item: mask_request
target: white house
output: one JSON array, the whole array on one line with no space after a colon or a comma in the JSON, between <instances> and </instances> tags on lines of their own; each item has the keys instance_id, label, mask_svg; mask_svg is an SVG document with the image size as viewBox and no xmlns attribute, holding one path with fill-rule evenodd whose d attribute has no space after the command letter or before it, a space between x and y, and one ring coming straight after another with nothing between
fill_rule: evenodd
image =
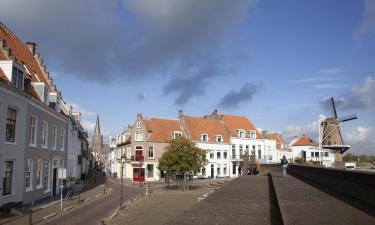
<instances>
[{"instance_id":1,"label":"white house","mask_svg":"<svg viewBox=\"0 0 375 225\"><path fill-rule=\"evenodd\" d=\"M326 149L322 149L318 147L318 145L313 142L312 139L304 135L302 135L291 142L290 147L292 149L293 153L293 159L296 160L300 160L305 163L309 164L322 165L328 167L332 167L335 161L335 152L334 150Z\"/></svg>"}]
</instances>

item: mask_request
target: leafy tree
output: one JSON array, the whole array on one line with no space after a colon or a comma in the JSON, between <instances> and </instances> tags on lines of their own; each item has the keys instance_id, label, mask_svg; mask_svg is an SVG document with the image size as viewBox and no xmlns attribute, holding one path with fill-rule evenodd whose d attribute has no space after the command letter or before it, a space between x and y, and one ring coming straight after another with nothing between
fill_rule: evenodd
<instances>
[{"instance_id":1,"label":"leafy tree","mask_svg":"<svg viewBox=\"0 0 375 225\"><path fill-rule=\"evenodd\" d=\"M184 183L185 177L186 172L198 172L202 167L206 165L207 160L205 158L206 151L195 146L195 144L191 141L182 137L182 138L173 139L169 141L169 145L167 146L165 151L162 156L159 160L159 164L158 166L159 170L163 171L181 173L182 175L182 181L181 179L183 190L185 189Z\"/></svg>"}]
</instances>

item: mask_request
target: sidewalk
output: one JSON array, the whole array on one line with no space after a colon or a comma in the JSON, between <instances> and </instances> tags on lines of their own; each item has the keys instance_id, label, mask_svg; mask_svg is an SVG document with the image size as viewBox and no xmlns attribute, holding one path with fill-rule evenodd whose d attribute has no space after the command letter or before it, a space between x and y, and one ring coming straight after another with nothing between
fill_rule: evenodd
<instances>
[{"instance_id":1,"label":"sidewalk","mask_svg":"<svg viewBox=\"0 0 375 225\"><path fill-rule=\"evenodd\" d=\"M42 222L48 219L65 213L68 211L96 198L101 197L104 193L104 177L98 176L96 182L93 177L85 182L87 182L84 187L81 185L75 187L75 192L73 192L77 194L73 196L69 199L63 201L63 210L61 210L60 199L60 195L44 200L29 208L32 212L32 223L37 224ZM24 225L29 224L29 217L28 213L23 215L10 217L11 218L4 218L0 220L0 225L6 224L13 225ZM106 188L106 194L109 194L110 189ZM79 194L79 190L83 191Z\"/></svg>"},{"instance_id":2,"label":"sidewalk","mask_svg":"<svg viewBox=\"0 0 375 225\"><path fill-rule=\"evenodd\" d=\"M338 224L343 225L371 225L375 224L375 217L365 213L358 209L312 186L292 176L283 177L282 172L272 172L272 178L276 192L284 225L296 224L313 225L313 224L326 225Z\"/></svg>"}]
</instances>

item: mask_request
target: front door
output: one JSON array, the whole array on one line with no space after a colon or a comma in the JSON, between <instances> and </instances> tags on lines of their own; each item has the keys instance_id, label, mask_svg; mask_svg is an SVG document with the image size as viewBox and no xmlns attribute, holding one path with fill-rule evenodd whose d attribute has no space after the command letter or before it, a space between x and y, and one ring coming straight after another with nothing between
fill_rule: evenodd
<instances>
[{"instance_id":1,"label":"front door","mask_svg":"<svg viewBox=\"0 0 375 225\"><path fill-rule=\"evenodd\" d=\"M214 165L211 165L211 178L214 178Z\"/></svg>"},{"instance_id":2,"label":"front door","mask_svg":"<svg viewBox=\"0 0 375 225\"><path fill-rule=\"evenodd\" d=\"M144 182L145 180L145 169L143 168L133 168L133 181L140 182Z\"/></svg>"},{"instance_id":3,"label":"front door","mask_svg":"<svg viewBox=\"0 0 375 225\"><path fill-rule=\"evenodd\" d=\"M57 168L54 168L53 171L53 183L52 192L54 197L56 195L56 191L57 187L56 189L57 181Z\"/></svg>"}]
</instances>

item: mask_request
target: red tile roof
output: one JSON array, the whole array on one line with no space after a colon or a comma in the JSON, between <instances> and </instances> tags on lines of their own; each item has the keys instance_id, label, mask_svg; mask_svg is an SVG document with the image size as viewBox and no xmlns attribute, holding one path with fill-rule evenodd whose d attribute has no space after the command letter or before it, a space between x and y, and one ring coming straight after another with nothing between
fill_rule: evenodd
<instances>
[{"instance_id":1,"label":"red tile roof","mask_svg":"<svg viewBox=\"0 0 375 225\"><path fill-rule=\"evenodd\" d=\"M11 49L11 57L21 64L25 64L31 76L32 82L39 82L36 77L36 73L41 82L44 82L48 84L47 79L40 66L37 60L26 45L20 40L7 28L0 22L0 39L5 40L6 46L4 47ZM0 53L0 59L6 59L4 54Z\"/></svg>"},{"instance_id":2,"label":"red tile roof","mask_svg":"<svg viewBox=\"0 0 375 225\"><path fill-rule=\"evenodd\" d=\"M179 125L179 121L177 120L164 119L156 118L151 118L149 119L144 119L144 122L145 126L150 133L150 136L148 137L148 141L162 142L166 142L172 139L173 137L173 132L176 131L182 132L182 131Z\"/></svg>"},{"instance_id":3,"label":"red tile roof","mask_svg":"<svg viewBox=\"0 0 375 225\"><path fill-rule=\"evenodd\" d=\"M216 135L221 135L223 139L223 143L228 143L229 141L229 135L223 123L218 120L206 118L202 118L189 116L182 116L187 132L189 135L190 140L195 141L201 141L201 134L208 134L208 138L209 138L208 142L215 143L216 143Z\"/></svg>"},{"instance_id":4,"label":"red tile roof","mask_svg":"<svg viewBox=\"0 0 375 225\"><path fill-rule=\"evenodd\" d=\"M271 140L275 140L276 142L276 149L278 150L282 149L281 148L282 143L284 146L288 146L288 143L284 140L280 134L271 133L267 133L267 138Z\"/></svg>"},{"instance_id":5,"label":"red tile roof","mask_svg":"<svg viewBox=\"0 0 375 225\"><path fill-rule=\"evenodd\" d=\"M302 136L298 138L293 141L292 140L291 146L317 146L312 140L312 139L304 135L302 135Z\"/></svg>"},{"instance_id":6,"label":"red tile roof","mask_svg":"<svg viewBox=\"0 0 375 225\"><path fill-rule=\"evenodd\" d=\"M222 118L226 127L227 127L232 137L238 137L237 129L242 129L246 131L251 130L255 131L256 133L256 137L257 139L261 139L262 138L260 133L259 132L248 118L244 116L226 115L221 115Z\"/></svg>"}]
</instances>

